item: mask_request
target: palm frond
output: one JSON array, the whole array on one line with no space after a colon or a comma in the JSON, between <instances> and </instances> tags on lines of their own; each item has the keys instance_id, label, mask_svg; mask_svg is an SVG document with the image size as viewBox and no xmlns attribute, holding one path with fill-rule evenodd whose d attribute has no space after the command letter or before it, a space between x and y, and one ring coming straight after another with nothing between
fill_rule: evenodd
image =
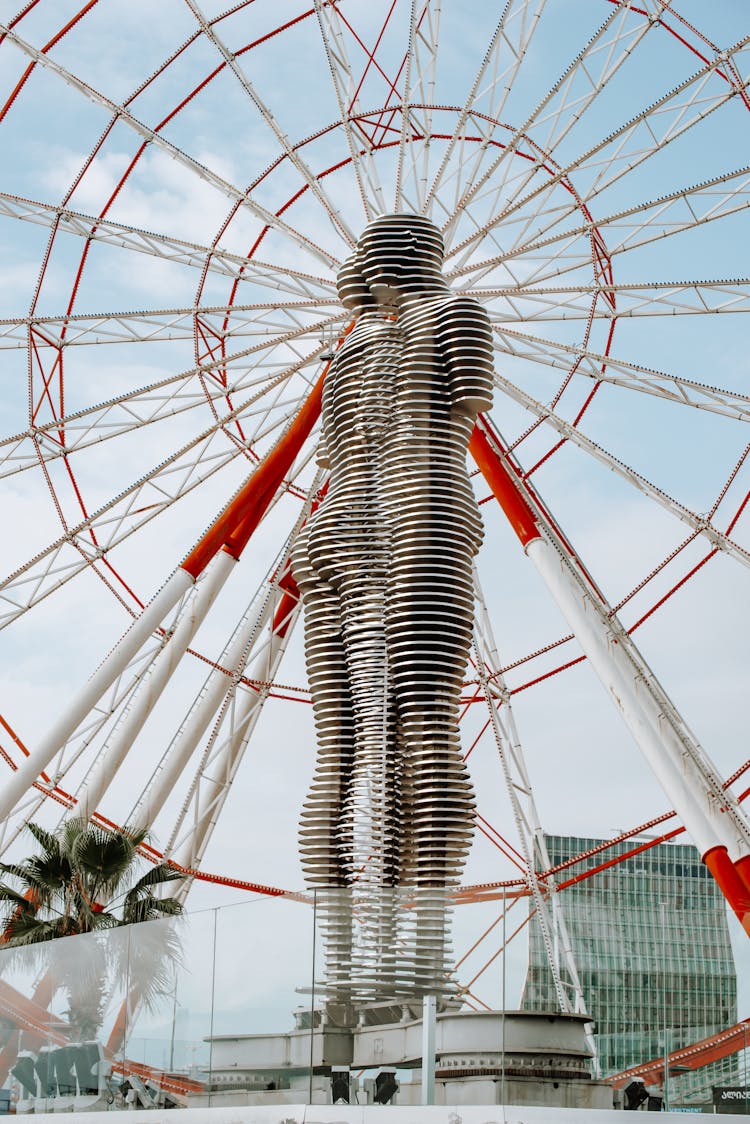
<instances>
[{"instance_id":1,"label":"palm frond","mask_svg":"<svg viewBox=\"0 0 750 1124\"><path fill-rule=\"evenodd\" d=\"M184 880L185 876L181 871L174 868L167 863L161 863L151 868L134 884L129 892L130 894L139 892L143 889L165 884L174 881L180 881Z\"/></svg>"},{"instance_id":2,"label":"palm frond","mask_svg":"<svg viewBox=\"0 0 750 1124\"><path fill-rule=\"evenodd\" d=\"M26 826L28 830L48 855L53 856L59 856L61 851L60 842L56 835L47 831L40 826L30 821Z\"/></svg>"},{"instance_id":3,"label":"palm frond","mask_svg":"<svg viewBox=\"0 0 750 1124\"><path fill-rule=\"evenodd\" d=\"M128 993L136 994L148 1009L154 1009L160 997L171 992L175 962L180 958L181 944L173 921L183 910L176 898L156 898L155 889L185 876L164 862L140 873L141 857L136 849L147 837L147 830L140 827L109 831L78 818L66 820L54 835L34 824L28 825L40 852L17 864L0 864L0 870L19 885L0 884L0 921L4 921L9 939L0 970L10 967L19 956L44 968L68 997L68 1019L79 1036L94 1037L101 1025L112 980L124 983ZM136 936L125 927L143 921ZM107 931L121 929L122 939Z\"/></svg>"},{"instance_id":4,"label":"palm frond","mask_svg":"<svg viewBox=\"0 0 750 1124\"><path fill-rule=\"evenodd\" d=\"M80 871L92 895L98 897L111 897L118 889L125 878L130 872L136 857L134 847L130 838L121 832L107 832L93 825L77 836L70 855L74 864Z\"/></svg>"},{"instance_id":5,"label":"palm frond","mask_svg":"<svg viewBox=\"0 0 750 1124\"><path fill-rule=\"evenodd\" d=\"M183 913L183 904L174 898L165 898L163 899L154 899L153 908L154 912L166 916L181 916Z\"/></svg>"},{"instance_id":6,"label":"palm frond","mask_svg":"<svg viewBox=\"0 0 750 1124\"><path fill-rule=\"evenodd\" d=\"M32 915L20 914L17 918L13 918L6 927L6 947L16 947L56 940L67 935L63 918L41 919Z\"/></svg>"},{"instance_id":7,"label":"palm frond","mask_svg":"<svg viewBox=\"0 0 750 1124\"><path fill-rule=\"evenodd\" d=\"M14 913L17 908L26 911L35 911L35 907L32 903L29 897L14 890L3 883L0 883L0 902L6 902L11 903L14 907Z\"/></svg>"},{"instance_id":8,"label":"palm frond","mask_svg":"<svg viewBox=\"0 0 750 1124\"><path fill-rule=\"evenodd\" d=\"M127 825L123 828L123 832L132 842L134 849L136 849L149 839L150 835L149 829L144 825Z\"/></svg>"}]
</instances>

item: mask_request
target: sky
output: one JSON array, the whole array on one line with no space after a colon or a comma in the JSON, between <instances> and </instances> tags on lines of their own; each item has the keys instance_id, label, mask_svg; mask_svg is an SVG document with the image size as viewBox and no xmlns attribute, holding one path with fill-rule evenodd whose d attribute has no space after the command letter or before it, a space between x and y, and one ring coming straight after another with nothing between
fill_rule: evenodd
<instances>
[{"instance_id":1,"label":"sky","mask_svg":"<svg viewBox=\"0 0 750 1124\"><path fill-rule=\"evenodd\" d=\"M643 654L724 776L745 761L749 558L721 553L699 566L711 545L700 536L660 569L690 531L663 503L666 494L695 515L707 515L726 486L714 523L725 532L747 490L747 465L732 475L748 441L746 421L674 400L686 388L693 401L747 408L747 350L747 108L738 92L750 75L745 4L674 0L660 22L600 0L515 1L496 51L491 49L500 5L443 3L433 92L425 27L410 75L414 127L430 127L431 144L407 146L401 200L395 194L401 118L381 115L408 39L409 4L400 1L356 93L365 131L384 121L390 128L370 165L349 147L318 22L293 0L255 0L220 20L221 5L177 0L100 0L35 68L0 120L4 160L0 188L0 404L6 441L2 449L3 573L24 572L3 590L1 715L30 747L121 635L136 607L153 595L272 442L318 372L323 344L342 330L333 288L336 267L368 218L379 206L371 178L379 178L386 207L414 207L437 176L429 213L446 227L448 278L483 301L495 325L498 385L492 419L528 471L546 504L613 606L661 569L622 608L629 627L700 566L634 633ZM542 824L548 832L606 838L662 813L669 805L591 670L584 664L527 686L579 652L573 642L533 660L527 657L568 634L565 623L494 503L482 503L486 537L477 563ZM286 697L269 699L206 853L205 870L297 890L302 882L296 850L296 824L315 756L299 625L277 676ZM288 494L269 513L195 639L196 651L215 661L277 559L300 514L302 499ZM104 813L122 823L204 682L206 662L187 658L104 800ZM5 103L32 57L78 9L76 3L40 1L0 45L0 100ZM577 428L611 458L607 465L570 440L547 458L558 437L547 423L525 436L538 403L572 424L595 384L612 325L605 298L590 293L603 279L615 285L618 311L605 376ZM515 831L493 740L487 735L469 760L480 812L512 840ZM226 363L229 390L195 367L219 353L193 340L191 308L218 309L232 301L227 351L244 353ZM386 6L346 0L340 31L356 77L379 36ZM112 570L96 576L73 545L43 554L85 516L92 514ZM51 458L43 473L29 438L29 386L47 454L54 448L53 410L84 414L66 425L69 456ZM467 863L465 882L499 880L513 873L505 859L480 836ZM63 316L70 311L81 319L67 326L62 390L49 342L61 323L41 324L28 353L23 318ZM234 902L240 892L201 885L190 900L198 909ZM189 781L186 773L153 829L162 845ZM280 217L232 292L236 271L274 212ZM747 954L735 932L741 971L741 1014L750 1014ZM655 485L648 497L617 469L624 462ZM50 242L49 206L75 212ZM456 922L457 948L482 927L474 917ZM731 531L739 548L750 550L747 513ZM467 747L484 719L475 705L465 725ZM473 88L464 140L450 142ZM205 310L202 329L222 330L223 314ZM78 784L92 751L84 751L67 778ZM240 410L242 428L214 422L226 410ZM515 985L523 972L522 940L512 953ZM267 928L270 946L290 927L281 919ZM315 465L298 465L300 488L310 487ZM0 0L0 22L13 21L17 10ZM123 314L148 312L150 332ZM201 267L214 244L222 248L204 276ZM515 68L511 46L521 43L524 62ZM709 398L703 385L729 392Z\"/></svg>"}]
</instances>

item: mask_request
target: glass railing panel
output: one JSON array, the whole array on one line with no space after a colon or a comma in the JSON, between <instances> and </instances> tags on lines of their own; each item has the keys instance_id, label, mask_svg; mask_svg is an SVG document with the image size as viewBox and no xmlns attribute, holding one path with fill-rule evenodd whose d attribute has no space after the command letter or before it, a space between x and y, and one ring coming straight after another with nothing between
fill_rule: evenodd
<instances>
[{"instance_id":1,"label":"glass railing panel","mask_svg":"<svg viewBox=\"0 0 750 1124\"><path fill-rule=\"evenodd\" d=\"M125 1100L137 1107L181 1107L195 1100L200 1103L207 1087L213 993L212 988L215 940L216 910L174 918L164 918L128 928L126 1031L122 1048L122 1078L126 1089Z\"/></svg>"},{"instance_id":2,"label":"glass railing panel","mask_svg":"<svg viewBox=\"0 0 750 1124\"><path fill-rule=\"evenodd\" d=\"M244 1104L307 1104L310 1093L310 1032L311 1010L317 999L312 993L314 910L312 896L302 895L296 898L260 896L217 911L216 952L213 985L213 1017L210 1047L208 1085L209 1101L212 1106Z\"/></svg>"},{"instance_id":3,"label":"glass railing panel","mask_svg":"<svg viewBox=\"0 0 750 1124\"><path fill-rule=\"evenodd\" d=\"M72 936L27 947L0 950L0 1016L5 1028L0 1060L0 1086L9 1088L17 1112L115 1110L157 1106L178 1107L205 1090L211 1020L211 980L215 919L213 912Z\"/></svg>"},{"instance_id":4,"label":"glass railing panel","mask_svg":"<svg viewBox=\"0 0 750 1124\"><path fill-rule=\"evenodd\" d=\"M0 951L0 989L5 1040L0 1057L0 1084L10 1089L17 1112L78 1111L112 1106L118 1081L117 1064L120 1057L117 1028L122 1028L128 943L127 930L106 930Z\"/></svg>"}]
</instances>

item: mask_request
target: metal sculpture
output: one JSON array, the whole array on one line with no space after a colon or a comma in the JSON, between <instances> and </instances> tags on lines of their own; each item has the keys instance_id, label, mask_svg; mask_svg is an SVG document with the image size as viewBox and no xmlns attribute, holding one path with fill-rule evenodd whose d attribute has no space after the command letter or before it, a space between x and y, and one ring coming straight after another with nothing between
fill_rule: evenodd
<instances>
[{"instance_id":1,"label":"metal sculpture","mask_svg":"<svg viewBox=\"0 0 750 1124\"><path fill-rule=\"evenodd\" d=\"M472 561L482 540L482 522L466 468L466 452L477 414L491 405L492 353L488 316L472 298L452 293L442 277L443 243L438 229L427 218L395 213L370 222L338 276L340 300L358 317L329 372L322 406L322 441L331 476L327 496L296 544L291 561L304 606L307 662L318 740L318 759L310 793L301 818L301 848L307 880L319 891L327 942L327 987L334 998L360 1000L449 992L448 893L457 884L471 840L474 812L473 790L460 754L458 704L471 642L473 614Z\"/></svg>"}]
</instances>

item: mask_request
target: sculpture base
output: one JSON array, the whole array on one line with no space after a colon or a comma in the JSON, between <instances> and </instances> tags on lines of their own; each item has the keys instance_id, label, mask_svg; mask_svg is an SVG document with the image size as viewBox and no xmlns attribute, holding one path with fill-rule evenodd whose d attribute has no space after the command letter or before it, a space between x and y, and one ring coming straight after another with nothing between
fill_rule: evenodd
<instances>
[{"instance_id":1,"label":"sculpture base","mask_svg":"<svg viewBox=\"0 0 750 1124\"><path fill-rule=\"evenodd\" d=\"M213 1092L230 1098L211 1103L256 1104L297 1103L312 1096L312 1103L333 1103L332 1072L345 1078L348 1069L362 1076L348 1079L350 1103L373 1103L377 1075L392 1070L400 1086L389 1103L408 1105L421 1104L421 1063L422 1029L420 1000L399 1005L368 1005L357 1012L357 1026L336 1025L323 1009L315 1012L315 1025L311 1036L310 1010L296 1014L297 1027L286 1034L217 1036L212 1041ZM518 1011L469 1013L444 1004L436 1019L435 1104L508 1104L597 1108L612 1108L612 1087L592 1078L592 1061L585 1035L586 1016Z\"/></svg>"}]
</instances>

